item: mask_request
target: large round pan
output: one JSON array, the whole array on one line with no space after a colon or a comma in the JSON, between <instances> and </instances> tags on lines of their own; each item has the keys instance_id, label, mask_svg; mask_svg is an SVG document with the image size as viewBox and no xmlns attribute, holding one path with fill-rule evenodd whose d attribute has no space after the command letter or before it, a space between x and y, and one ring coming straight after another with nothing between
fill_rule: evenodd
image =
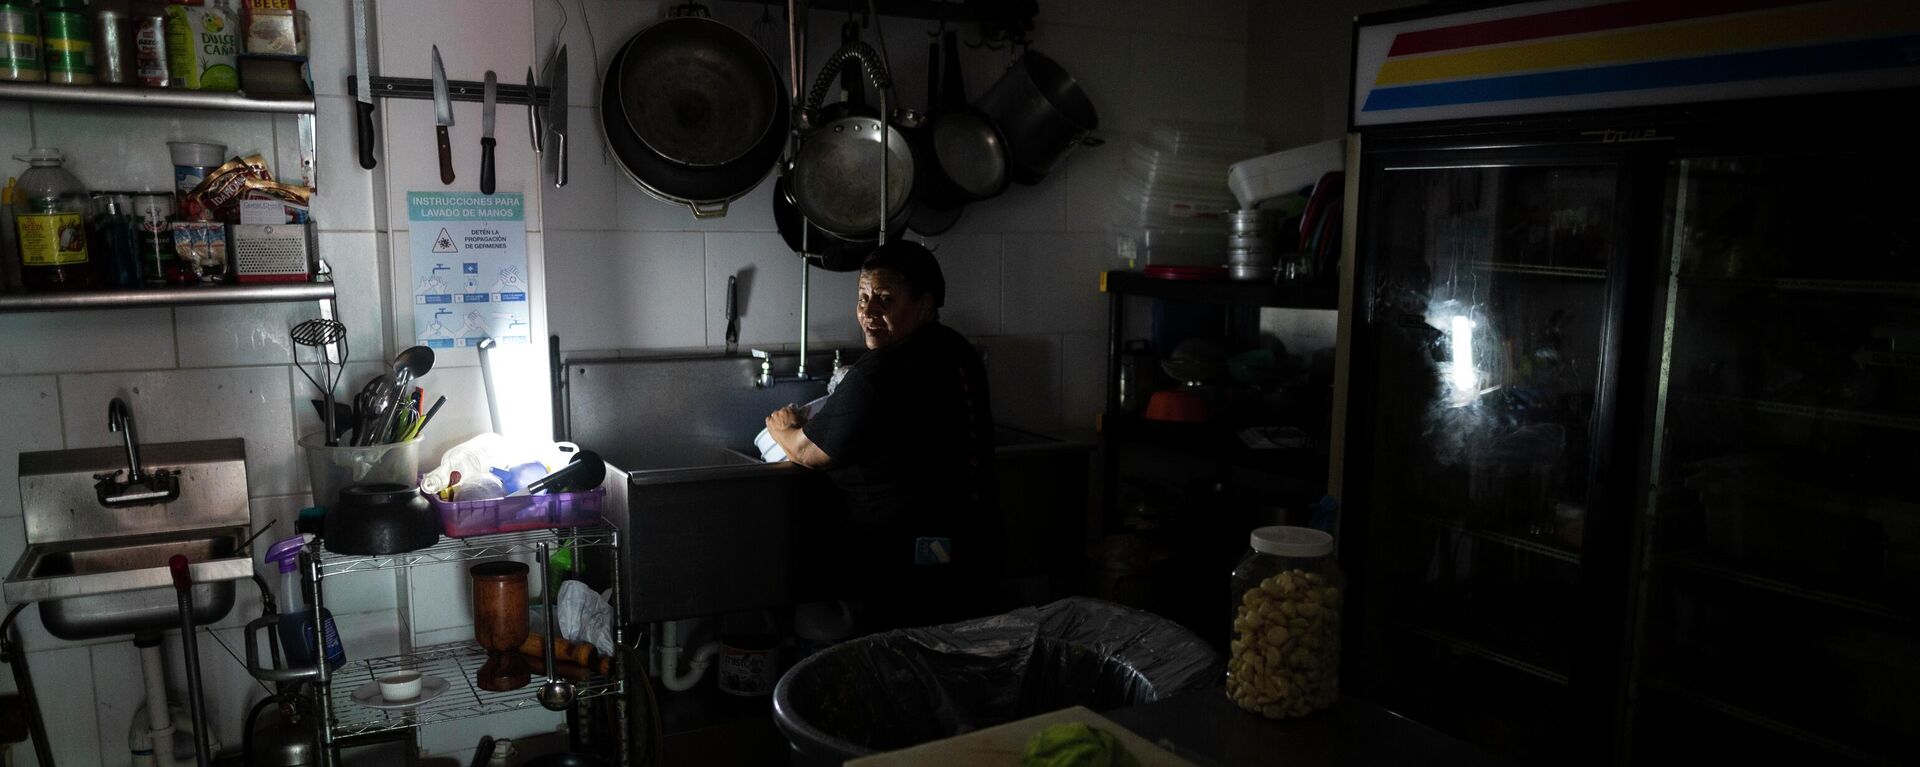
<instances>
[{"instance_id":1,"label":"large round pan","mask_svg":"<svg viewBox=\"0 0 1920 767\"><path fill-rule=\"evenodd\" d=\"M886 215L890 221L902 214L910 201L915 170L911 148L906 138L895 128L874 117L848 116L829 123L806 136L794 161L791 182L796 204L806 219L832 235L850 239L872 239L880 228L881 215L876 202L882 199L880 184L883 129L886 133L887 176L885 190Z\"/></svg>"},{"instance_id":2,"label":"large round pan","mask_svg":"<svg viewBox=\"0 0 1920 767\"><path fill-rule=\"evenodd\" d=\"M640 142L666 160L693 167L719 166L746 157L769 132L785 133L786 114L777 107L783 95L776 69L752 40L726 25L707 18L690 16L665 20L643 30L632 39L618 71L625 119Z\"/></svg>"},{"instance_id":3,"label":"large round pan","mask_svg":"<svg viewBox=\"0 0 1920 767\"><path fill-rule=\"evenodd\" d=\"M600 123L608 146L629 178L650 195L665 202L687 206L698 219L724 216L730 203L752 191L775 166L784 147L789 103L784 90L777 90L778 130L770 132L745 155L734 161L714 166L696 168L673 162L655 153L634 134L624 117L619 76L625 57L633 49L631 41L617 52L603 84ZM771 61L765 64L771 72Z\"/></svg>"}]
</instances>

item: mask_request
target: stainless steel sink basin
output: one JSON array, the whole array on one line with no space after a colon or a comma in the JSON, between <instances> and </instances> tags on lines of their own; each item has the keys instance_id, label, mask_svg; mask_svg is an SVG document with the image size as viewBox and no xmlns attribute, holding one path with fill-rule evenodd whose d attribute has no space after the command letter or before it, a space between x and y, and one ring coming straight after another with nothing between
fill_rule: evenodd
<instances>
[{"instance_id":1,"label":"stainless steel sink basin","mask_svg":"<svg viewBox=\"0 0 1920 767\"><path fill-rule=\"evenodd\" d=\"M167 563L175 553L187 556L193 580L193 607L196 623L210 623L225 617L235 602L235 581L252 577L252 563L244 545L249 535L243 441L235 440L144 445L156 473L166 472L179 492L155 499L121 500L101 491L127 463L119 449L103 448L24 453L20 457L20 482L28 545L0 590L10 604L38 603L43 625L56 637L77 640L170 629L179 626L178 598Z\"/></svg>"},{"instance_id":2,"label":"stainless steel sink basin","mask_svg":"<svg viewBox=\"0 0 1920 767\"><path fill-rule=\"evenodd\" d=\"M167 563L174 553L187 556L194 581L193 602L196 623L217 622L230 611L235 600L235 581L252 576L251 561L244 555L234 555L247 533L245 525L222 529L194 530L128 537L30 545L5 583L5 596L10 603L39 602L42 622L54 636L66 639L84 639L174 628L179 625L178 599Z\"/></svg>"}]
</instances>

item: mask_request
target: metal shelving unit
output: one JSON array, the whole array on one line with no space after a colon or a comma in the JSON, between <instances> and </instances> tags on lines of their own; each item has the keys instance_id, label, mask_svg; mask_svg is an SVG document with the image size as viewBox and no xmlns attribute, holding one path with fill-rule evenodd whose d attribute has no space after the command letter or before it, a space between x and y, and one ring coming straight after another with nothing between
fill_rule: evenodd
<instances>
[{"instance_id":1,"label":"metal shelving unit","mask_svg":"<svg viewBox=\"0 0 1920 767\"><path fill-rule=\"evenodd\" d=\"M1457 532L1482 540L1564 562L1578 565L1581 559L1580 553L1538 540L1471 526L1431 515L1410 515L1425 523Z\"/></svg>"},{"instance_id":2,"label":"metal shelving unit","mask_svg":"<svg viewBox=\"0 0 1920 767\"><path fill-rule=\"evenodd\" d=\"M473 685L472 676L486 660L487 651L470 642L456 642L419 648L410 653L387 657L352 661L335 672L329 689L330 707L334 714L330 737L335 740L530 708L540 705L533 694L546 680L536 662L532 680L524 689L504 692L484 691ZM387 673L403 670L415 671L446 680L450 688L434 699L408 710L382 710L361 705L352 698L353 691ZM618 676L575 681L576 702L617 694L623 691L623 683Z\"/></svg>"},{"instance_id":3,"label":"metal shelving unit","mask_svg":"<svg viewBox=\"0 0 1920 767\"><path fill-rule=\"evenodd\" d=\"M1473 261L1473 266L1477 269L1493 272L1534 276L1594 280L1603 280L1607 277L1605 269L1597 268L1571 267L1506 263L1491 261Z\"/></svg>"},{"instance_id":4,"label":"metal shelving unit","mask_svg":"<svg viewBox=\"0 0 1920 767\"><path fill-rule=\"evenodd\" d=\"M499 692L479 690L471 680L484 661L488 652L472 641L458 641L417 648L391 656L353 660L336 671L319 664L312 668L253 670L262 681L309 682L313 685L314 724L326 765L334 763L334 747L344 739L540 706L536 693L545 682L544 663L529 662L536 669L528 684L516 690ZM407 570L420 566L458 563L535 553L544 564L551 552L561 549L619 548L619 531L604 521L596 525L523 531L458 539L446 538L432 546L410 552L382 555L339 555L326 552L317 541L301 554L315 608L325 607L325 581L354 573ZM445 679L450 688L435 698L409 709L387 710L362 705L353 699L353 692L385 672L404 669ZM614 619L616 652L609 675L561 676L575 679L577 702L626 693L620 650L625 648L624 613ZM612 558L611 579L617 590L621 575L617 550ZM258 661L249 626L249 667ZM545 566L539 568L543 591L552 588ZM622 614L621 600L614 599L614 609Z\"/></svg>"},{"instance_id":5,"label":"metal shelving unit","mask_svg":"<svg viewBox=\"0 0 1920 767\"><path fill-rule=\"evenodd\" d=\"M300 282L142 288L135 289L37 293L0 293L0 314L38 312L147 308L315 301L323 304L323 312L328 312L336 298L335 284L330 282Z\"/></svg>"},{"instance_id":6,"label":"metal shelving unit","mask_svg":"<svg viewBox=\"0 0 1920 767\"><path fill-rule=\"evenodd\" d=\"M1407 623L1397 624L1401 630L1439 644L1452 650L1480 657L1491 662L1511 668L1561 686L1569 684L1568 675L1493 648L1478 641L1428 627Z\"/></svg>"},{"instance_id":7,"label":"metal shelving unit","mask_svg":"<svg viewBox=\"0 0 1920 767\"><path fill-rule=\"evenodd\" d=\"M0 100L6 100L98 106L189 109L311 115L315 110L315 99L310 95L299 97L260 98L251 97L242 92L195 91L178 89L99 85L73 86L42 83L0 81Z\"/></svg>"},{"instance_id":8,"label":"metal shelving unit","mask_svg":"<svg viewBox=\"0 0 1920 767\"><path fill-rule=\"evenodd\" d=\"M1739 409L1769 414L1800 417L1859 426L1920 431L1920 417L1888 413L1840 409L1762 400L1715 396L1687 396L1679 399L1687 403Z\"/></svg>"},{"instance_id":9,"label":"metal shelving unit","mask_svg":"<svg viewBox=\"0 0 1920 767\"><path fill-rule=\"evenodd\" d=\"M1899 605L1892 600L1806 585L1747 570L1704 553L1691 552L1664 555L1659 561L1663 565L1720 581L1788 596L1903 624L1920 624L1920 613Z\"/></svg>"}]
</instances>

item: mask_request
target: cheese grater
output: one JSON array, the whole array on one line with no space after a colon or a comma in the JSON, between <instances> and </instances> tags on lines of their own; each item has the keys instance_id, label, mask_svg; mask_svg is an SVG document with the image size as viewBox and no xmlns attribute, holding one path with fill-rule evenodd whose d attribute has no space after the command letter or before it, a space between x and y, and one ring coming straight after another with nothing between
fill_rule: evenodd
<instances>
[{"instance_id":1,"label":"cheese grater","mask_svg":"<svg viewBox=\"0 0 1920 767\"><path fill-rule=\"evenodd\" d=\"M234 267L237 281L242 282L288 282L305 281L311 278L313 249L308 224L238 224L232 226Z\"/></svg>"}]
</instances>

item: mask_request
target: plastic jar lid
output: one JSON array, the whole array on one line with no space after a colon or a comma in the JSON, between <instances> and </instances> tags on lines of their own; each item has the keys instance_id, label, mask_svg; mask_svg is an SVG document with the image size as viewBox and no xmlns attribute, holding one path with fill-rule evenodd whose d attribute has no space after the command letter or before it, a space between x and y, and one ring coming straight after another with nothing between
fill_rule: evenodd
<instances>
[{"instance_id":1,"label":"plastic jar lid","mask_svg":"<svg viewBox=\"0 0 1920 767\"><path fill-rule=\"evenodd\" d=\"M1289 526L1271 526L1254 529L1250 537L1250 547L1258 553L1280 556L1301 558L1329 556L1333 551L1333 539L1330 534L1310 528Z\"/></svg>"}]
</instances>

